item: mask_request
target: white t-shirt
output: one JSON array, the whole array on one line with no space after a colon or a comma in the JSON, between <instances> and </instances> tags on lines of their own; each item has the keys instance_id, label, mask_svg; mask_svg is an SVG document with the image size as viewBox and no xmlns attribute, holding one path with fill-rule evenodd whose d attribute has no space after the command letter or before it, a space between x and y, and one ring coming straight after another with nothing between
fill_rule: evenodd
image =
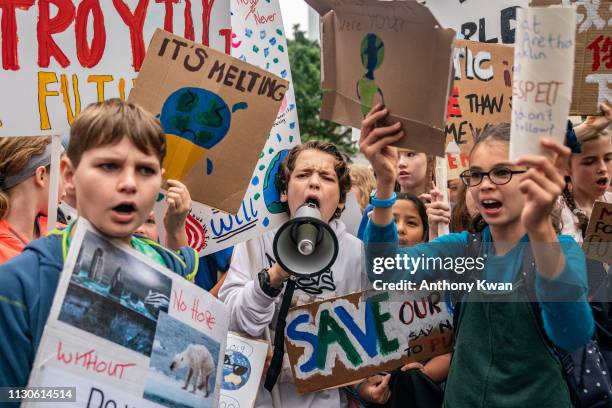
<instances>
[{"instance_id":1,"label":"white t-shirt","mask_svg":"<svg viewBox=\"0 0 612 408\"><path fill-rule=\"evenodd\" d=\"M263 338L266 327L274 328L282 294L273 300L262 291L256 278L259 271L272 265L275 261L273 251L273 240L276 229L252 240L235 246L229 271L219 293L219 299L231 307L230 330L241 332L256 338ZM366 277L363 245L360 240L346 232L346 228L341 221L333 220L329 223L337 237L339 245L338 257L330 270L320 275L315 279L301 279L297 281L294 297L295 304L305 304L333 297L361 291L363 281ZM331 408L347 406L340 390L336 389L300 395L293 384L291 371L286 354L283 369L278 381L283 407L300 408ZM256 402L256 407L272 407L271 394L263 388L263 379Z\"/></svg>"}]
</instances>

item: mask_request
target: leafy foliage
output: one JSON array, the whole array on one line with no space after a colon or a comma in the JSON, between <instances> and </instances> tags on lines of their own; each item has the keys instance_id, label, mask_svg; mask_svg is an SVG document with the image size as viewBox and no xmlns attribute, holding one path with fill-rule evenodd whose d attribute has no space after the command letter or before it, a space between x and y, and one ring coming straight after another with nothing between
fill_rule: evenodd
<instances>
[{"instance_id":1,"label":"leafy foliage","mask_svg":"<svg viewBox=\"0 0 612 408\"><path fill-rule=\"evenodd\" d=\"M302 142L310 140L323 140L335 143L341 150L350 155L356 152L356 145L350 140L351 134L351 129L326 120L322 120L319 116L322 98L322 92L320 86L320 48L317 42L308 39L305 32L299 29L299 25L295 25L293 33L294 39L287 39L290 64L296 100L300 130Z\"/></svg>"}]
</instances>

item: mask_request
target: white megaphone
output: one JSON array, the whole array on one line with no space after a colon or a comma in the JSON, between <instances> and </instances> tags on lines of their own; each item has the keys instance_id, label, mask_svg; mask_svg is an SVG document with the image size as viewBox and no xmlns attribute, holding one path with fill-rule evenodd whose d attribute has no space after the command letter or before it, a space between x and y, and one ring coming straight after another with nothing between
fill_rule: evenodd
<instances>
[{"instance_id":1,"label":"white megaphone","mask_svg":"<svg viewBox=\"0 0 612 408\"><path fill-rule=\"evenodd\" d=\"M338 240L330 226L321 219L321 215L317 205L312 202L307 202L298 208L293 218L280 227L274 238L273 249L276 260L285 271L297 277L308 277L317 275L329 269L336 259L338 254Z\"/></svg>"}]
</instances>

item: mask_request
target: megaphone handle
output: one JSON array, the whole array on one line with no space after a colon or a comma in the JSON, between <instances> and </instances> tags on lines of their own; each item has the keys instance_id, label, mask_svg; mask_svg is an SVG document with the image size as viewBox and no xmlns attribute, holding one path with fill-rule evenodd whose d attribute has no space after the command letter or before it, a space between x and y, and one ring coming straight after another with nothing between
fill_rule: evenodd
<instances>
[{"instance_id":1,"label":"megaphone handle","mask_svg":"<svg viewBox=\"0 0 612 408\"><path fill-rule=\"evenodd\" d=\"M294 279L290 278L287 282L287 284L278 316L275 331L273 356L270 365L268 369L264 386L267 390L271 392L275 385L282 369L282 365L284 352L284 342L286 322L287 313L290 306L296 283Z\"/></svg>"}]
</instances>

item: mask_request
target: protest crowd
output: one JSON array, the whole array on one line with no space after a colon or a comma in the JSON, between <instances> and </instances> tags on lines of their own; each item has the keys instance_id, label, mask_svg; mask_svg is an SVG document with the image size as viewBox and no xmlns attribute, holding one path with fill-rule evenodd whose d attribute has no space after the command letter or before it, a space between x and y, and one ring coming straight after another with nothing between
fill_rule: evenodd
<instances>
[{"instance_id":1,"label":"protest crowd","mask_svg":"<svg viewBox=\"0 0 612 408\"><path fill-rule=\"evenodd\" d=\"M305 0L320 15L322 104L317 116L356 130L355 152L346 152L327 135L300 140L298 111L278 0L197 2L104 1L0 2L2 49L0 112L0 407L41 406L52 400L61 407L234 407L587 408L612 407L612 249L612 93L612 2L571 0L461 1Z\"/></svg>"}]
</instances>

